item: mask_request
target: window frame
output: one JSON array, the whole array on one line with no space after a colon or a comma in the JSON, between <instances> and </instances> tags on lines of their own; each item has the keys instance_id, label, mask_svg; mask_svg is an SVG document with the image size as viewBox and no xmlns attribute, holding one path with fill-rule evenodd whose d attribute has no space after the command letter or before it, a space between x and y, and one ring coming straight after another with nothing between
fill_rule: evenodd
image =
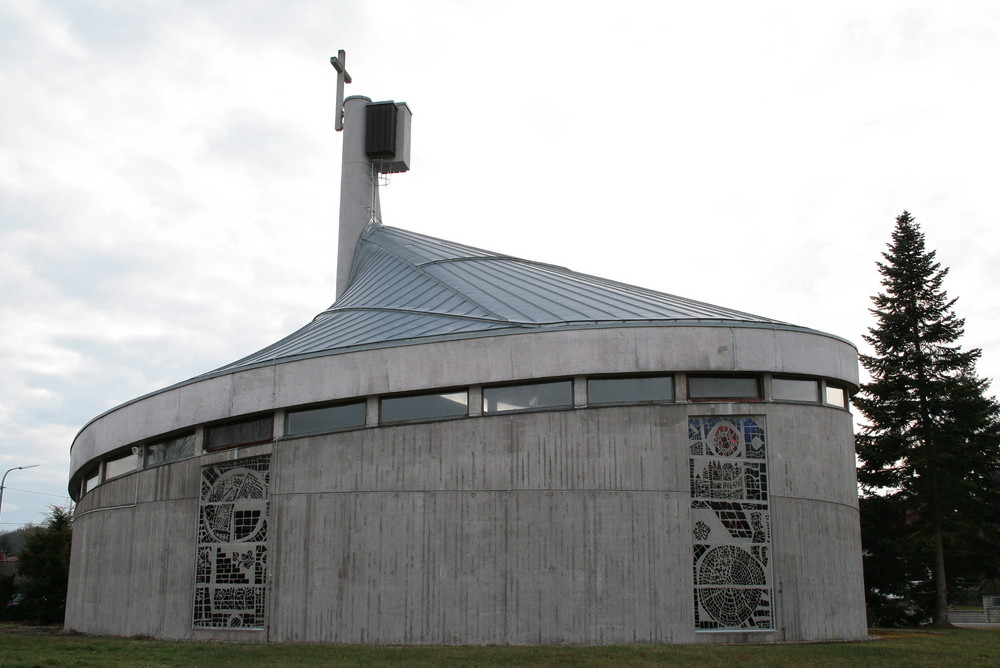
<instances>
[{"instance_id":1,"label":"window frame","mask_svg":"<svg viewBox=\"0 0 1000 668\"><path fill-rule=\"evenodd\" d=\"M196 431L192 431L183 432L169 437L161 437L148 441L142 445L141 458L142 456L141 467L143 469L154 468L199 455L197 454ZM179 441L186 438L191 438L191 454L170 458L154 463L150 463L150 449L160 445Z\"/></svg>"},{"instance_id":2,"label":"window frame","mask_svg":"<svg viewBox=\"0 0 1000 668\"><path fill-rule=\"evenodd\" d=\"M391 395L382 395L378 397L378 426L393 425L461 419L469 416L469 385L459 388L451 388L430 392L422 392ZM386 401L390 402L417 398L438 396L447 399L447 395L464 395L465 401L465 411L461 413L391 419L386 419L385 415Z\"/></svg>"},{"instance_id":3,"label":"window frame","mask_svg":"<svg viewBox=\"0 0 1000 668\"><path fill-rule=\"evenodd\" d=\"M824 382L821 392L822 396L822 404L838 408L844 410L848 410L849 406L850 396L847 387L839 384ZM829 393L830 389L841 393L841 402L837 403L829 401Z\"/></svg>"},{"instance_id":4,"label":"window frame","mask_svg":"<svg viewBox=\"0 0 1000 668\"><path fill-rule=\"evenodd\" d=\"M98 462L85 472L82 477L81 486L83 494L81 496L86 494L100 486L104 482L103 467L103 462ZM92 486L87 484L93 482Z\"/></svg>"},{"instance_id":5,"label":"window frame","mask_svg":"<svg viewBox=\"0 0 1000 668\"><path fill-rule=\"evenodd\" d=\"M283 438L300 438L329 433L335 433L365 428L367 420L367 402L364 397L359 400L354 400L302 407L285 411L284 428ZM291 431L293 416L311 412L317 412L341 408L346 409L360 407L360 422L333 427L324 427L316 430L296 432Z\"/></svg>"},{"instance_id":6,"label":"window frame","mask_svg":"<svg viewBox=\"0 0 1000 668\"><path fill-rule=\"evenodd\" d=\"M141 461L140 452L135 452L136 448L132 448L114 456L109 456L103 459L101 467L102 472L99 484L133 473L141 469ZM111 464L124 461L132 458L134 467L114 473L110 473L108 468Z\"/></svg>"},{"instance_id":7,"label":"window frame","mask_svg":"<svg viewBox=\"0 0 1000 668\"><path fill-rule=\"evenodd\" d=\"M762 376L755 374L686 374L687 394L688 401L700 403L705 402L759 402L763 400ZM753 397L742 395L730 395L692 396L692 380L711 379L719 380L728 379L751 380L755 381L756 392Z\"/></svg>"},{"instance_id":8,"label":"window frame","mask_svg":"<svg viewBox=\"0 0 1000 668\"><path fill-rule=\"evenodd\" d=\"M820 379L798 376L782 376L772 376L771 381L771 400L779 402L810 404L817 404L822 403L823 391L823 384ZM812 383L815 390L815 394L813 399L800 399L780 398L776 396L775 390L776 384L783 381L807 383Z\"/></svg>"},{"instance_id":9,"label":"window frame","mask_svg":"<svg viewBox=\"0 0 1000 668\"><path fill-rule=\"evenodd\" d=\"M490 416L502 414L567 410L574 408L574 382L572 378L554 378L556 379L534 380L528 382L495 384L482 387L482 416ZM542 386L544 385L554 386L559 385L568 385L568 403L550 404L539 406L531 406L519 408L501 409L495 409L489 410L487 407L488 395L491 391L516 388Z\"/></svg>"},{"instance_id":10,"label":"window frame","mask_svg":"<svg viewBox=\"0 0 1000 668\"><path fill-rule=\"evenodd\" d=\"M266 413L250 417L243 416L239 418L206 425L204 429L204 436L203 451L207 453L242 447L247 447L272 442L274 438L274 413ZM269 420L270 426L267 437L262 437L256 440L233 442L215 446L210 445L212 430L265 420Z\"/></svg>"},{"instance_id":11,"label":"window frame","mask_svg":"<svg viewBox=\"0 0 1000 668\"><path fill-rule=\"evenodd\" d=\"M595 406L600 407L609 406L664 404L677 403L677 382L675 374L659 374L634 374L612 375L598 375L586 377L587 398L587 406ZM619 381L623 382L639 380L653 380L656 379L668 379L670 383L670 399L659 398L613 401L594 401L591 390L591 382Z\"/></svg>"}]
</instances>

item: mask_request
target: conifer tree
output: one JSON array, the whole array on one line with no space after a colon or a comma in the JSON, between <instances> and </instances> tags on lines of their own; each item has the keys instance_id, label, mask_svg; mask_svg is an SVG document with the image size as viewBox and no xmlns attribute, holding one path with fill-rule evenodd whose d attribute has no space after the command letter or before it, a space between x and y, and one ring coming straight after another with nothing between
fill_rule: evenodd
<instances>
[{"instance_id":1,"label":"conifer tree","mask_svg":"<svg viewBox=\"0 0 1000 668\"><path fill-rule=\"evenodd\" d=\"M49 515L43 525L32 527L28 530L20 553L19 572L27 581L24 588L25 600L21 614L29 616L43 623L62 622L64 618L67 592L72 534L73 515L71 509L51 505Z\"/></svg>"},{"instance_id":2,"label":"conifer tree","mask_svg":"<svg viewBox=\"0 0 1000 668\"><path fill-rule=\"evenodd\" d=\"M982 352L978 349L963 350L958 340L964 335L964 321L954 313L955 299L949 299L942 285L948 271L935 260L936 251L926 251L924 235L911 215L905 211L897 218L891 242L878 265L883 291L873 297L875 324L864 337L875 353L860 358L871 379L853 401L867 422L856 437L863 514L877 523L878 513L864 512L864 508L893 507L896 526L865 527L862 532L873 538L866 545L866 570L873 581L875 572L904 567L908 572L894 576L896 582L917 583L933 593L933 622L947 625L949 569L955 568L963 575L985 575L996 568L1000 457L1000 424L997 400L986 394L990 383L976 375L975 365ZM891 555L878 552L888 544L893 546Z\"/></svg>"}]
</instances>

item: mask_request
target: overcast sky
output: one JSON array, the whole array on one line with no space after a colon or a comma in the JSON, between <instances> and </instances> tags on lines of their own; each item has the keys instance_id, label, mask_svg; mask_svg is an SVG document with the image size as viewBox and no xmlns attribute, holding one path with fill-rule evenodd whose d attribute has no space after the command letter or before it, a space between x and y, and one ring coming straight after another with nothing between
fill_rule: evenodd
<instances>
[{"instance_id":1,"label":"overcast sky","mask_svg":"<svg viewBox=\"0 0 1000 668\"><path fill-rule=\"evenodd\" d=\"M270 344L309 321L334 300L341 136L333 130L335 75L328 58L343 48L353 80L346 93L407 102L413 112L412 171L394 177L381 196L384 223L830 332L861 345L879 278L875 267L900 211L910 209L950 273L945 285L967 323L966 347L982 347L981 375L1000 378L1000 241L996 197L1000 180L1000 5L994 2L584 2L428 0L332 1L0 1L0 469L41 464L8 476L0 530L43 520L49 504L67 502L68 446L85 422L121 402L216 368Z\"/></svg>"}]
</instances>

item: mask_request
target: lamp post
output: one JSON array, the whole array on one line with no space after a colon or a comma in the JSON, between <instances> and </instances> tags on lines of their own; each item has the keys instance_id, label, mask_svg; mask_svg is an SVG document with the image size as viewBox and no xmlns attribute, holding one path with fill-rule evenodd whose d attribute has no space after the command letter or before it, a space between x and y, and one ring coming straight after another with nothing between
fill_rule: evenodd
<instances>
[{"instance_id":1,"label":"lamp post","mask_svg":"<svg viewBox=\"0 0 1000 668\"><path fill-rule=\"evenodd\" d=\"M6 471L3 476L0 480L0 514L2 514L2 505L4 486L6 479L7 475L13 471L20 470L36 467L40 465L36 464L35 465L21 466L12 468Z\"/></svg>"}]
</instances>

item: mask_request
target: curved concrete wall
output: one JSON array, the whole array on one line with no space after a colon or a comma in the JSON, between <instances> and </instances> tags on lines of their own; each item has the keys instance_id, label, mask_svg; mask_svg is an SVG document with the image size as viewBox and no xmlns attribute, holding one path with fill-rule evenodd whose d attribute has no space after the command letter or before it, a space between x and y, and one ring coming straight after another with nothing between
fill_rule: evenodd
<instances>
[{"instance_id":1,"label":"curved concrete wall","mask_svg":"<svg viewBox=\"0 0 1000 668\"><path fill-rule=\"evenodd\" d=\"M804 374L836 379L856 388L858 381L857 349L840 339L809 330L706 326L667 326L569 330L451 340L417 345L372 349L276 364L179 385L123 405L93 420L80 431L71 448L71 478L75 478L90 461L125 445L195 425L246 414L351 397L538 378L592 374L688 371Z\"/></svg>"},{"instance_id":2,"label":"curved concrete wall","mask_svg":"<svg viewBox=\"0 0 1000 668\"><path fill-rule=\"evenodd\" d=\"M679 403L492 415L320 435L208 454L114 479L87 493L78 505L66 626L83 632L196 639L400 643L564 643L721 642L860 638L866 636L851 417L847 411L819 404ZM653 327L557 332L445 342L324 357L242 372L168 390L111 412L86 426L73 446L74 471L98 455L150 436L228 416L352 396L543 377L646 371L732 371L809 374L857 384L856 352L845 342L813 332L740 328ZM689 418L714 415L759 417L767 425L774 631L695 633L694 622ZM260 631L192 629L200 470L207 465L261 454L271 455L266 626Z\"/></svg>"}]
</instances>

